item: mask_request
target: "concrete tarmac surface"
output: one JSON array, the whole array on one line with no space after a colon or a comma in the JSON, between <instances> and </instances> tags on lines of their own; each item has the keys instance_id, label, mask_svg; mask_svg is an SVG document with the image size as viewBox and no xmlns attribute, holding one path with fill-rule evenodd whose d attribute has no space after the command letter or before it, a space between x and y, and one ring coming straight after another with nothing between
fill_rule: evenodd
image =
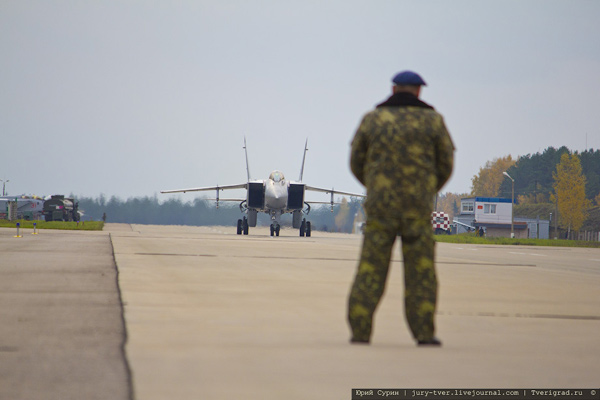
<instances>
[{"instance_id":1,"label":"concrete tarmac surface","mask_svg":"<svg viewBox=\"0 0 600 400\"><path fill-rule=\"evenodd\" d=\"M36 236L31 229L21 229L21 238L15 238L16 229L0 228L0 400L131 399L131 381L124 352L125 332L122 308L117 281L117 274L109 235L105 232L41 231Z\"/></svg>"},{"instance_id":2,"label":"concrete tarmac surface","mask_svg":"<svg viewBox=\"0 0 600 400\"><path fill-rule=\"evenodd\" d=\"M346 302L360 252L362 236L313 232L312 238L299 238L297 230L283 229L280 237L270 237L267 228L251 228L248 236L236 236L234 227L196 227L107 224L103 232L73 232L43 231L38 235L13 239L14 230L0 229L0 399L134 398L139 399L351 399L351 388L597 388L600 383L600 342L600 249L438 244L436 257L439 282L437 334L443 342L442 348L416 348L404 320L402 266L399 249L395 248L387 289L376 315L371 345L351 345L346 318ZM126 334L125 358L119 352L125 334L119 329L121 299L123 303ZM113 250L118 272L118 288L114 283ZM86 382L86 395L81 395L81 382ZM79 320L83 326L68 325Z\"/></svg>"}]
</instances>

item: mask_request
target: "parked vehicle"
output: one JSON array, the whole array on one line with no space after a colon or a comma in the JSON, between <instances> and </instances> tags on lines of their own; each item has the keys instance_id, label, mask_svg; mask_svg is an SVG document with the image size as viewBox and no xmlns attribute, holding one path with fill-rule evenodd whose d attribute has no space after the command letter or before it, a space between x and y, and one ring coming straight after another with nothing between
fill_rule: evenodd
<instances>
[{"instance_id":1,"label":"parked vehicle","mask_svg":"<svg viewBox=\"0 0 600 400\"><path fill-rule=\"evenodd\" d=\"M80 221L80 215L78 211L78 203L72 198L67 198L63 195L54 195L49 199L44 201L43 212L46 221Z\"/></svg>"}]
</instances>

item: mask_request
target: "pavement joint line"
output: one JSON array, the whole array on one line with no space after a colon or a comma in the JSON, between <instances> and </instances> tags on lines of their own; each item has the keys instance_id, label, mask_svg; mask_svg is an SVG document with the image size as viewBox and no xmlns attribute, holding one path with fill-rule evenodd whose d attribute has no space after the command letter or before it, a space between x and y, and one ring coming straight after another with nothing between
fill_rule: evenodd
<instances>
[{"instance_id":1,"label":"pavement joint line","mask_svg":"<svg viewBox=\"0 0 600 400\"><path fill-rule=\"evenodd\" d=\"M134 253L134 255L153 256L167 256L188 257L218 257L217 255L211 254L187 254L165 253ZM119 254L129 254L127 253L116 253Z\"/></svg>"},{"instance_id":2,"label":"pavement joint line","mask_svg":"<svg viewBox=\"0 0 600 400\"><path fill-rule=\"evenodd\" d=\"M293 260L298 259L298 257L286 256L272 256L268 255L262 256L236 255L230 255L222 256L210 254L181 254L159 253L134 253L134 255L162 256L169 256L192 257L216 257L239 258L269 259L280 259ZM340 258L314 257L303 257L302 259L312 260L335 261L354 261L358 262L357 258L350 259ZM398 262L397 260L394 261Z\"/></svg>"},{"instance_id":3,"label":"pavement joint line","mask_svg":"<svg viewBox=\"0 0 600 400\"><path fill-rule=\"evenodd\" d=\"M436 261L435 264L458 265L464 265L473 266L477 265L482 266L495 266L518 267L537 267L537 265L533 264L519 264L509 263L511 264L505 263L496 263L474 262L452 262Z\"/></svg>"},{"instance_id":4,"label":"pavement joint line","mask_svg":"<svg viewBox=\"0 0 600 400\"><path fill-rule=\"evenodd\" d=\"M253 242L285 242L316 243L317 239L310 239L288 236L288 237L250 236L244 236L240 238L236 235L231 237L223 238L218 238L210 237L208 240L213 241L245 241L241 239L247 239ZM164 239L164 236L136 236L122 235L115 234L114 237L124 238L139 239L143 240L150 239ZM207 238L205 237L168 237L169 240L207 240ZM326 238L318 238L321 239L328 239Z\"/></svg>"},{"instance_id":5,"label":"pavement joint line","mask_svg":"<svg viewBox=\"0 0 600 400\"><path fill-rule=\"evenodd\" d=\"M134 400L135 398L134 379L132 366L127 351L127 345L130 338L127 323L125 316L125 309L126 303L124 300L120 280L120 272L116 257L112 233L109 233L108 237L112 256L112 267L115 272L115 280L118 297L118 301L120 304L120 317L123 329L120 346L119 347L120 356L124 365L126 375L127 395L127 400Z\"/></svg>"},{"instance_id":6,"label":"pavement joint line","mask_svg":"<svg viewBox=\"0 0 600 400\"><path fill-rule=\"evenodd\" d=\"M62 289L54 290L36 290L26 289L24 290L3 290L0 294L17 293L22 293L45 294L79 294L83 293L88 294L103 294L110 293L110 291L85 290L60 290Z\"/></svg>"},{"instance_id":7,"label":"pavement joint line","mask_svg":"<svg viewBox=\"0 0 600 400\"><path fill-rule=\"evenodd\" d=\"M461 312L437 311L436 314L443 316L457 316L480 317L491 317L514 318L546 319L576 320L600 321L600 316L594 315L570 315L548 314L533 314L511 313L485 312Z\"/></svg>"},{"instance_id":8,"label":"pavement joint line","mask_svg":"<svg viewBox=\"0 0 600 400\"><path fill-rule=\"evenodd\" d=\"M240 258L271 259L296 259L299 257L287 256L278 256L266 255L262 256L258 255L253 256L247 255L228 255L222 256L211 254L193 254L161 253L137 252L132 255L151 256L162 256L185 257L217 257ZM454 262L436 261L436 264L451 265L468 265L495 266L518 267L538 267L534 264L518 264L492 263L470 262ZM334 261L354 261L358 262L359 258L341 258L319 257L302 257L302 259L311 260ZM393 263L398 263L403 262L403 260L392 260ZM129 253L115 253L118 254L131 254Z\"/></svg>"}]
</instances>

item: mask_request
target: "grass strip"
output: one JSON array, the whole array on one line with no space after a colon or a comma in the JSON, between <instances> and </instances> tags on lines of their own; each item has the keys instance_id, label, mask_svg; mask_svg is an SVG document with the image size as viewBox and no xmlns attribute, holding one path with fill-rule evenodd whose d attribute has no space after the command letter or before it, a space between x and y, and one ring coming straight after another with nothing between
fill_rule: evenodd
<instances>
[{"instance_id":1,"label":"grass strip","mask_svg":"<svg viewBox=\"0 0 600 400\"><path fill-rule=\"evenodd\" d=\"M0 220L0 228L16 228L16 224L19 223L21 229L33 229L35 223L37 229L75 230L92 231L101 231L104 226L104 222L100 221L82 221L78 222L70 221L38 221L18 220L14 221Z\"/></svg>"},{"instance_id":2,"label":"grass strip","mask_svg":"<svg viewBox=\"0 0 600 400\"><path fill-rule=\"evenodd\" d=\"M460 234L456 235L434 235L436 242L466 244L506 245L540 246L566 247L600 248L600 242L557 239L529 239L497 237L480 237L473 234Z\"/></svg>"}]
</instances>

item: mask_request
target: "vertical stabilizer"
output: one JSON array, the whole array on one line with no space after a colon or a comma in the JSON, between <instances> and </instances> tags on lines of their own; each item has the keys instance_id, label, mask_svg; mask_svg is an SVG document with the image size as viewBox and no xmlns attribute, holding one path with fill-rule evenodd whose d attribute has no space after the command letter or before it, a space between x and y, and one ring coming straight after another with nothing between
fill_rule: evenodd
<instances>
[{"instance_id":1,"label":"vertical stabilizer","mask_svg":"<svg viewBox=\"0 0 600 400\"><path fill-rule=\"evenodd\" d=\"M244 139L244 147L243 147L245 151L246 162L247 174L247 178L249 182L251 178L250 177L249 167L247 151L246 140L245 136Z\"/></svg>"},{"instance_id":2,"label":"vertical stabilizer","mask_svg":"<svg viewBox=\"0 0 600 400\"><path fill-rule=\"evenodd\" d=\"M306 139L304 152L302 164L299 178L299 182L302 182L303 176L303 172L305 163L306 153L308 151L307 144L308 139Z\"/></svg>"}]
</instances>

